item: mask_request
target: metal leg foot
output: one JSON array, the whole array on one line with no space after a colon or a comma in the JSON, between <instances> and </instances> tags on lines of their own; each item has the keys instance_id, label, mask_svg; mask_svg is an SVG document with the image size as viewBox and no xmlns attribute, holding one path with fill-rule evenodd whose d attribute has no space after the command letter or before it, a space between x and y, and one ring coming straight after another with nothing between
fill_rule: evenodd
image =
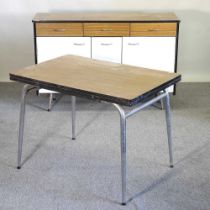
<instances>
[{"instance_id":1,"label":"metal leg foot","mask_svg":"<svg viewBox=\"0 0 210 210\"><path fill-rule=\"evenodd\" d=\"M167 131L168 141L169 153L169 157L170 167L173 168L173 154L172 141L171 126L171 117L170 102L170 97L168 92L165 98L165 107L166 119Z\"/></svg>"},{"instance_id":2,"label":"metal leg foot","mask_svg":"<svg viewBox=\"0 0 210 210\"><path fill-rule=\"evenodd\" d=\"M29 85L24 85L23 90L22 88L21 101L20 111L19 126L19 130L18 147L18 156L17 165L17 169L20 169L21 168L21 164L22 148L23 140L24 128L25 112L25 105L26 99L27 89Z\"/></svg>"},{"instance_id":3,"label":"metal leg foot","mask_svg":"<svg viewBox=\"0 0 210 210\"><path fill-rule=\"evenodd\" d=\"M76 97L74 96L71 97L72 103L72 140L75 140L76 138L75 132L75 128L76 114Z\"/></svg>"}]
</instances>

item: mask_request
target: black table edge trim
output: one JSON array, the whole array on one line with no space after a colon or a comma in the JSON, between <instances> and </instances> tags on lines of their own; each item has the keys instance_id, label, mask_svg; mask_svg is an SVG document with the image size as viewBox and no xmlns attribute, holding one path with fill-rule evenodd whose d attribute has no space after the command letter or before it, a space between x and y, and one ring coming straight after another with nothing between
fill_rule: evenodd
<instances>
[{"instance_id":1,"label":"black table edge trim","mask_svg":"<svg viewBox=\"0 0 210 210\"><path fill-rule=\"evenodd\" d=\"M175 84L181 80L181 75L179 75L175 78L149 91L144 94L137 97L131 100L122 98L115 97L103 94L96 93L78 89L74 88L66 87L61 85L57 85L55 84L42 81L39 81L29 78L15 75L10 73L10 80L12 80L28 84L33 85L37 87L60 92L65 94L72 95L80 97L84 97L90 99L105 101L122 105L127 106L133 106L143 101L152 96L157 94L168 87Z\"/></svg>"}]
</instances>

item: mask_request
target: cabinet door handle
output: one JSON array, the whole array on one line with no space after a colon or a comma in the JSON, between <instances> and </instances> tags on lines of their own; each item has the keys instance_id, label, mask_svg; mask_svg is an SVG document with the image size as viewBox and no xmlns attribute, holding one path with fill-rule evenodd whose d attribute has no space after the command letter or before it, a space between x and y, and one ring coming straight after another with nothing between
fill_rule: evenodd
<instances>
[{"instance_id":1,"label":"cabinet door handle","mask_svg":"<svg viewBox=\"0 0 210 210\"><path fill-rule=\"evenodd\" d=\"M63 29L65 28L61 29L54 29L55 32L64 32L68 29Z\"/></svg>"},{"instance_id":2,"label":"cabinet door handle","mask_svg":"<svg viewBox=\"0 0 210 210\"><path fill-rule=\"evenodd\" d=\"M86 44L84 43L73 43L73 45L78 46L84 46Z\"/></svg>"},{"instance_id":3,"label":"cabinet door handle","mask_svg":"<svg viewBox=\"0 0 210 210\"><path fill-rule=\"evenodd\" d=\"M128 43L128 45L133 46L139 46L139 43Z\"/></svg>"},{"instance_id":4,"label":"cabinet door handle","mask_svg":"<svg viewBox=\"0 0 210 210\"><path fill-rule=\"evenodd\" d=\"M110 46L114 44L111 43L101 43L102 46Z\"/></svg>"}]
</instances>

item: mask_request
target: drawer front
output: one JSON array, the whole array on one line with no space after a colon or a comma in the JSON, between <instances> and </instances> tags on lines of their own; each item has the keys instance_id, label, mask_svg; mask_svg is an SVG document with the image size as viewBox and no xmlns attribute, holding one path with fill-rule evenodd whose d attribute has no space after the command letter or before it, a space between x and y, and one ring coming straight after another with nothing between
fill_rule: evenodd
<instances>
[{"instance_id":1,"label":"drawer front","mask_svg":"<svg viewBox=\"0 0 210 210\"><path fill-rule=\"evenodd\" d=\"M81 23L36 23L36 35L39 36L83 36L83 24Z\"/></svg>"},{"instance_id":2,"label":"drawer front","mask_svg":"<svg viewBox=\"0 0 210 210\"><path fill-rule=\"evenodd\" d=\"M119 36L129 36L129 23L84 23L84 36Z\"/></svg>"},{"instance_id":3,"label":"drawer front","mask_svg":"<svg viewBox=\"0 0 210 210\"><path fill-rule=\"evenodd\" d=\"M176 36L176 27L177 27L176 23L131 23L130 28L130 36Z\"/></svg>"},{"instance_id":4,"label":"drawer front","mask_svg":"<svg viewBox=\"0 0 210 210\"><path fill-rule=\"evenodd\" d=\"M91 54L91 45L90 38L88 37L37 37L37 57L38 63L42 62L61 56L69 54L82 56L90 58Z\"/></svg>"},{"instance_id":5,"label":"drawer front","mask_svg":"<svg viewBox=\"0 0 210 210\"><path fill-rule=\"evenodd\" d=\"M121 63L121 58L122 42L122 38L116 37L93 37L92 40L92 58L95 59L103 60L108 61L119 63Z\"/></svg>"}]
</instances>

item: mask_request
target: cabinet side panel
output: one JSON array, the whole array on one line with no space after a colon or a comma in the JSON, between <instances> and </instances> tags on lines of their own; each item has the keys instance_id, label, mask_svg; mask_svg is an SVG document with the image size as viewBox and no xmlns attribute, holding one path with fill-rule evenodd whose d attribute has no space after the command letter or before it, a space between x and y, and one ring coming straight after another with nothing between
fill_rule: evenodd
<instances>
[{"instance_id":1,"label":"cabinet side panel","mask_svg":"<svg viewBox=\"0 0 210 210\"><path fill-rule=\"evenodd\" d=\"M36 30L36 23L33 23L33 32L34 46L34 61L36 65L37 63L37 39L36 35L37 37Z\"/></svg>"}]
</instances>

